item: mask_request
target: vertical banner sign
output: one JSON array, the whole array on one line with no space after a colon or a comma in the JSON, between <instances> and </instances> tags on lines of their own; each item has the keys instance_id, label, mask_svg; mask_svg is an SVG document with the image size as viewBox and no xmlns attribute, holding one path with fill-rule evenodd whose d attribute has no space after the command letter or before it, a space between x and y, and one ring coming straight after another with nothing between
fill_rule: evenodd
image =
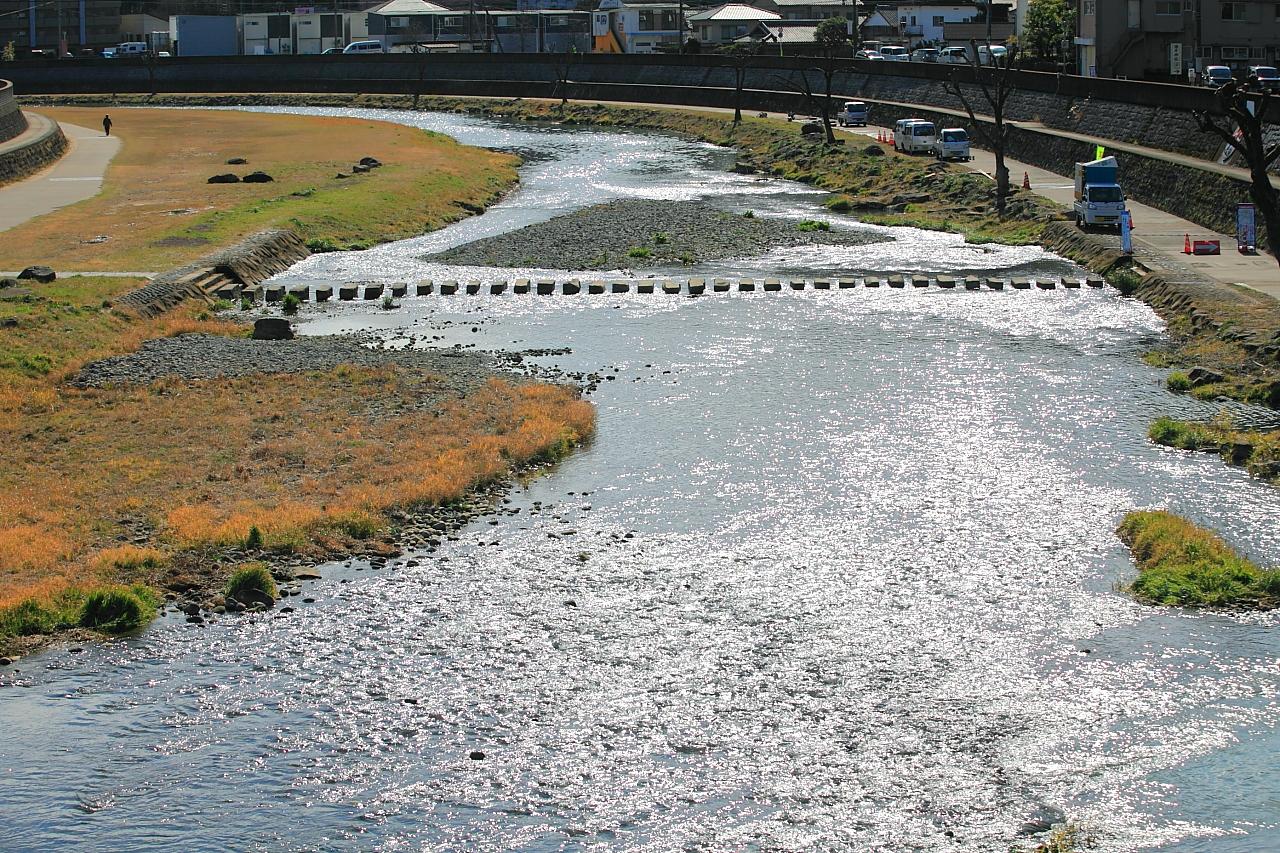
<instances>
[{"instance_id":1,"label":"vertical banner sign","mask_svg":"<svg viewBox=\"0 0 1280 853\"><path fill-rule=\"evenodd\" d=\"M1126 209L1120 216L1121 247L1124 254L1129 255L1133 254L1132 233L1132 220L1129 212Z\"/></svg>"},{"instance_id":2,"label":"vertical banner sign","mask_svg":"<svg viewBox=\"0 0 1280 853\"><path fill-rule=\"evenodd\" d=\"M1242 203L1237 205L1237 215L1236 219L1238 251L1242 253L1251 253L1256 251L1256 210L1255 205L1248 203Z\"/></svg>"},{"instance_id":3,"label":"vertical banner sign","mask_svg":"<svg viewBox=\"0 0 1280 853\"><path fill-rule=\"evenodd\" d=\"M1177 79L1183 75L1183 44L1175 42L1169 45L1169 74Z\"/></svg>"},{"instance_id":4,"label":"vertical banner sign","mask_svg":"<svg viewBox=\"0 0 1280 853\"><path fill-rule=\"evenodd\" d=\"M1105 155L1105 147L1101 145L1097 145L1095 152L1095 160L1101 160Z\"/></svg>"}]
</instances>

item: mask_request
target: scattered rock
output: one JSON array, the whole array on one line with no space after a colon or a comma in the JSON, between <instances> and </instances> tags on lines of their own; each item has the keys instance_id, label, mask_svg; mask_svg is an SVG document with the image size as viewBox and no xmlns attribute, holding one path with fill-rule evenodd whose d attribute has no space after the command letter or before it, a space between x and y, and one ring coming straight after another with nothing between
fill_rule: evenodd
<instances>
[{"instance_id":1,"label":"scattered rock","mask_svg":"<svg viewBox=\"0 0 1280 853\"><path fill-rule=\"evenodd\" d=\"M380 161L375 158L366 156L360 159L359 164L371 168L377 168L383 165Z\"/></svg>"},{"instance_id":2,"label":"scattered rock","mask_svg":"<svg viewBox=\"0 0 1280 853\"><path fill-rule=\"evenodd\" d=\"M255 321L252 337L256 340L291 340L295 337L291 324L287 319L280 317L265 317Z\"/></svg>"},{"instance_id":3,"label":"scattered rock","mask_svg":"<svg viewBox=\"0 0 1280 853\"><path fill-rule=\"evenodd\" d=\"M1201 366L1197 366L1188 371L1187 375L1192 387L1197 387L1202 385L1220 383L1226 378L1220 373Z\"/></svg>"},{"instance_id":4,"label":"scattered rock","mask_svg":"<svg viewBox=\"0 0 1280 853\"><path fill-rule=\"evenodd\" d=\"M357 164L352 167L352 173L366 173L371 171L371 167L363 164Z\"/></svg>"},{"instance_id":5,"label":"scattered rock","mask_svg":"<svg viewBox=\"0 0 1280 853\"><path fill-rule=\"evenodd\" d=\"M881 146L874 144L865 147L862 151L863 154L867 156L885 156L885 151Z\"/></svg>"},{"instance_id":6,"label":"scattered rock","mask_svg":"<svg viewBox=\"0 0 1280 853\"><path fill-rule=\"evenodd\" d=\"M0 289L18 286L19 282L16 278L7 277L3 278L0 278Z\"/></svg>"},{"instance_id":7,"label":"scattered rock","mask_svg":"<svg viewBox=\"0 0 1280 853\"><path fill-rule=\"evenodd\" d=\"M351 174L340 172L335 175L335 179L346 179L351 177Z\"/></svg>"},{"instance_id":8,"label":"scattered rock","mask_svg":"<svg viewBox=\"0 0 1280 853\"><path fill-rule=\"evenodd\" d=\"M1039 808L1028 817L1019 828L1018 835L1023 837L1038 835L1048 832L1056 825L1065 823L1066 817L1062 810L1043 803Z\"/></svg>"},{"instance_id":9,"label":"scattered rock","mask_svg":"<svg viewBox=\"0 0 1280 853\"><path fill-rule=\"evenodd\" d=\"M484 760L486 756L483 751L476 750L469 753L469 758L472 760Z\"/></svg>"},{"instance_id":10,"label":"scattered rock","mask_svg":"<svg viewBox=\"0 0 1280 853\"><path fill-rule=\"evenodd\" d=\"M48 266L38 265L26 267L18 276L18 280L34 280L41 283L48 283L56 280L56 274L54 270Z\"/></svg>"},{"instance_id":11,"label":"scattered rock","mask_svg":"<svg viewBox=\"0 0 1280 853\"><path fill-rule=\"evenodd\" d=\"M823 131L821 124L814 122L809 122L802 125L801 130L801 134L805 136L821 135Z\"/></svg>"},{"instance_id":12,"label":"scattered rock","mask_svg":"<svg viewBox=\"0 0 1280 853\"><path fill-rule=\"evenodd\" d=\"M248 183L262 183L273 182L274 178L265 172L257 171L244 176L243 182Z\"/></svg>"},{"instance_id":13,"label":"scattered rock","mask_svg":"<svg viewBox=\"0 0 1280 853\"><path fill-rule=\"evenodd\" d=\"M234 157L227 160L226 163L228 165L243 165L248 163L247 159L240 157Z\"/></svg>"},{"instance_id":14,"label":"scattered rock","mask_svg":"<svg viewBox=\"0 0 1280 853\"><path fill-rule=\"evenodd\" d=\"M13 661L8 657L0 657L0 667L12 665Z\"/></svg>"},{"instance_id":15,"label":"scattered rock","mask_svg":"<svg viewBox=\"0 0 1280 853\"><path fill-rule=\"evenodd\" d=\"M225 173L212 176L206 180L208 184L228 184L240 182L240 178L236 175L231 173Z\"/></svg>"},{"instance_id":16,"label":"scattered rock","mask_svg":"<svg viewBox=\"0 0 1280 853\"><path fill-rule=\"evenodd\" d=\"M19 324L18 319L13 317L8 317L0 321L0 328L16 328Z\"/></svg>"}]
</instances>

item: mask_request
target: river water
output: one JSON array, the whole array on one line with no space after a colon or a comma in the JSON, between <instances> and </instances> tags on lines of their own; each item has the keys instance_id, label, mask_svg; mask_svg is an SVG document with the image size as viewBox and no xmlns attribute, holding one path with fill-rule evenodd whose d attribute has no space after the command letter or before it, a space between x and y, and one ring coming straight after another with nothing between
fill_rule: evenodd
<instances>
[{"instance_id":1,"label":"river water","mask_svg":"<svg viewBox=\"0 0 1280 853\"><path fill-rule=\"evenodd\" d=\"M503 513L476 522L418 566L329 565L292 615L228 619L200 629L166 618L136 639L76 651L55 649L0 672L0 810L8 848L219 850L1010 850L1027 819L1064 814L1088 828L1100 850L1252 851L1280 849L1279 619L1148 609L1115 590L1134 570L1112 531L1126 509L1163 506L1215 527L1238 548L1270 565L1280 556L1277 492L1210 457L1157 449L1144 438L1148 422L1166 412L1207 416L1213 407L1170 395L1137 356L1159 338L1163 324L1143 305L1103 291L973 292L863 290L770 294L408 298L393 312L355 303L303 309L305 334L372 329L390 343L572 351L535 360L568 371L598 371L599 436L555 470L517 489ZM417 256L613 197L696 198L762 215L813 216L823 196L805 187L725 173L726 152L664 136L527 127L458 117L375 113L526 155L522 187L494 210L432 235L359 253L314 257L289 273L291 280L469 278L474 271L435 267ZM896 243L810 250L696 268L693 274L856 274L903 270L1070 276L1081 271L1035 248L967 247L949 235L890 228Z\"/></svg>"}]
</instances>

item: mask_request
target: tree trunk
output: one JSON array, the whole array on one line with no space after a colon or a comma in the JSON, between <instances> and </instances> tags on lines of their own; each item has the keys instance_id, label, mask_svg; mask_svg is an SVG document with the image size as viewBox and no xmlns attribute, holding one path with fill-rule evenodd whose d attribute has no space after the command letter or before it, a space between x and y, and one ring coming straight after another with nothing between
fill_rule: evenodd
<instances>
[{"instance_id":1,"label":"tree trunk","mask_svg":"<svg viewBox=\"0 0 1280 853\"><path fill-rule=\"evenodd\" d=\"M738 68L736 72L735 99L734 108L734 116L733 120L734 124L739 124L742 120L741 108L742 94L744 84L745 68Z\"/></svg>"},{"instance_id":2,"label":"tree trunk","mask_svg":"<svg viewBox=\"0 0 1280 853\"><path fill-rule=\"evenodd\" d=\"M996 160L996 197L995 204L998 217L1003 218L1005 213L1005 203L1009 190L1009 172L1005 163L1003 146L999 145L994 153Z\"/></svg>"},{"instance_id":3,"label":"tree trunk","mask_svg":"<svg viewBox=\"0 0 1280 853\"><path fill-rule=\"evenodd\" d=\"M1253 182L1250 193L1263 222L1268 241L1268 248L1280 265L1280 195L1270 185L1269 174L1263 169L1253 169Z\"/></svg>"},{"instance_id":4,"label":"tree trunk","mask_svg":"<svg viewBox=\"0 0 1280 853\"><path fill-rule=\"evenodd\" d=\"M835 145L835 139L830 114L833 83L833 78L835 71L833 67L829 67L824 73L825 79L825 93L822 103L822 120L827 145Z\"/></svg>"}]
</instances>

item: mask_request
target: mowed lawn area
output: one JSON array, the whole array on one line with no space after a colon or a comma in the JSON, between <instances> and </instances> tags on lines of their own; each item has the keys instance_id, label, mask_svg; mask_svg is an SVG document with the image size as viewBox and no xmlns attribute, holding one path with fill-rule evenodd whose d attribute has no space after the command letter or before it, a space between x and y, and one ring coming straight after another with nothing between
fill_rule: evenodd
<instances>
[{"instance_id":1,"label":"mowed lawn area","mask_svg":"<svg viewBox=\"0 0 1280 853\"><path fill-rule=\"evenodd\" d=\"M265 228L286 227L296 230L314 248L363 248L376 243L418 235L470 215L468 210L489 204L516 182L516 157L461 145L447 136L373 120L202 110L128 108L111 110L114 131L124 146L109 167L102 192L94 198L39 218L0 235L0 269L18 269L38 263L79 271L165 271ZM102 108L40 108L55 120L91 127L100 126ZM260 170L275 178L271 183L208 184L209 176L230 172L240 176ZM363 157L374 157L385 165L365 174L352 174L351 167ZM227 165L233 157L248 160L244 165Z\"/></svg>"}]
</instances>

